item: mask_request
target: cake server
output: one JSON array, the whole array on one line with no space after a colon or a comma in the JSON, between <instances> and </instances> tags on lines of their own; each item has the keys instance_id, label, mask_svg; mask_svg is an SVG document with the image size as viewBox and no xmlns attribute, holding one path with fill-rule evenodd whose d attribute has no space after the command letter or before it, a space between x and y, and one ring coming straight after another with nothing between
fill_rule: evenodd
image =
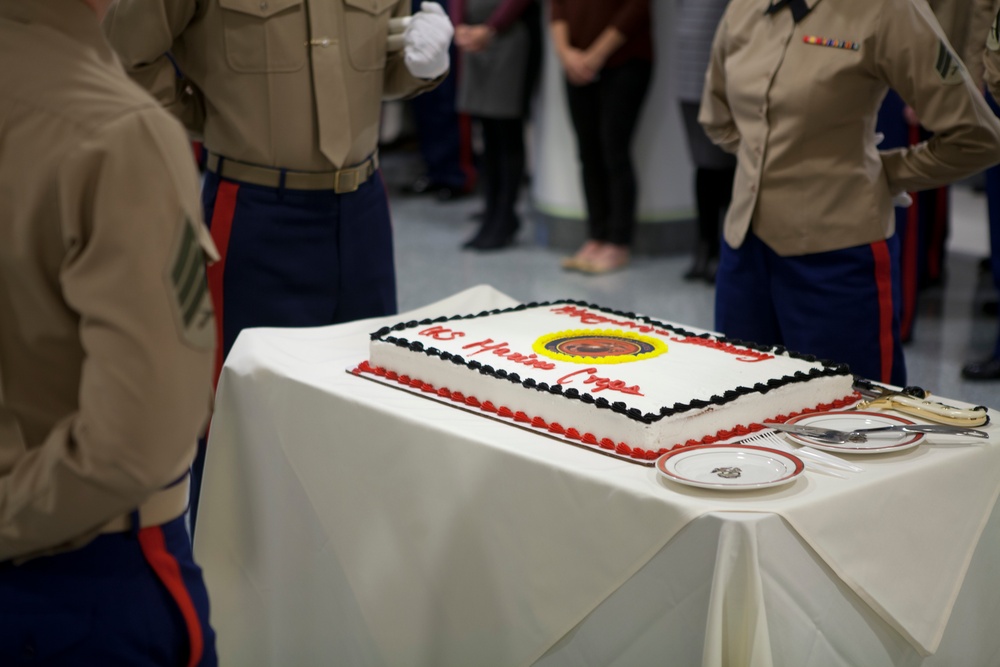
<instances>
[{"instance_id":1,"label":"cake server","mask_svg":"<svg viewBox=\"0 0 1000 667\"><path fill-rule=\"evenodd\" d=\"M856 405L854 409L891 409L913 415L932 422L969 427L983 426L991 422L986 406L977 406L970 409L950 405L932 400L930 392L918 386L910 386L900 389L882 385L855 376L853 388L866 398Z\"/></svg>"}]
</instances>

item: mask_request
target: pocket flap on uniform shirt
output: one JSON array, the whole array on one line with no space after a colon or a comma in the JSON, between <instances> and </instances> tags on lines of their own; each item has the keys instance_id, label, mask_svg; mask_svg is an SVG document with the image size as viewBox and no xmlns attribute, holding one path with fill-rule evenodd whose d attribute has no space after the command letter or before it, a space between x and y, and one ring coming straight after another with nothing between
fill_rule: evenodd
<instances>
[{"instance_id":1,"label":"pocket flap on uniform shirt","mask_svg":"<svg viewBox=\"0 0 1000 667\"><path fill-rule=\"evenodd\" d=\"M302 5L305 0L219 0L219 3L222 8L256 16L263 18L267 18L281 12L293 7Z\"/></svg>"},{"instance_id":2,"label":"pocket flap on uniform shirt","mask_svg":"<svg viewBox=\"0 0 1000 667\"><path fill-rule=\"evenodd\" d=\"M345 4L354 8L359 9L374 15L380 14L385 11L398 4L398 0L344 0Z\"/></svg>"}]
</instances>

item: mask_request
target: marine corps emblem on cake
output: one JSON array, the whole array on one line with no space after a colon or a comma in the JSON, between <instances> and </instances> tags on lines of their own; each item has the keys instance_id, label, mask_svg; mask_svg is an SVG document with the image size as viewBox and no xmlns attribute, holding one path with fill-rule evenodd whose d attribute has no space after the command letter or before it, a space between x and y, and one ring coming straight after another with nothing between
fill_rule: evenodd
<instances>
[{"instance_id":1,"label":"marine corps emblem on cake","mask_svg":"<svg viewBox=\"0 0 1000 667\"><path fill-rule=\"evenodd\" d=\"M652 358L667 352L667 345L662 341L652 337L621 330L580 329L556 332L544 335L537 339L533 345L533 350L539 355L559 361L586 364L611 364L624 363Z\"/></svg>"}]
</instances>

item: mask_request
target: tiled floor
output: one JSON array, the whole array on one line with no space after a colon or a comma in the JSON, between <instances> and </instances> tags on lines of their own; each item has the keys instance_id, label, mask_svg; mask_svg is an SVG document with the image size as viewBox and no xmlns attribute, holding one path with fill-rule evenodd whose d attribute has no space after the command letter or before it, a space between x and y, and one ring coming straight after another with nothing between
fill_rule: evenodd
<instances>
[{"instance_id":1,"label":"tiled floor","mask_svg":"<svg viewBox=\"0 0 1000 667\"><path fill-rule=\"evenodd\" d=\"M477 225L469 217L482 206L476 196L440 203L430 197L406 197L399 189L419 172L419 163L406 153L387 153L383 160L385 178L389 189L395 227L400 310L421 306L476 284L488 284L521 301L573 298L711 329L714 291L708 284L684 282L681 277L690 259L686 256L638 257L626 271L595 277L562 270L558 265L562 252L543 247L535 241L539 232L530 220L530 205L524 201L525 222L516 247L499 252L481 253L460 250L461 243L472 235ZM1000 409L1000 382L973 382L962 380L958 372L965 360L989 357L999 320L979 314L980 303L993 295L988 275L979 271L979 262L988 249L984 197L965 185L953 187L953 220L945 286L921 293L914 337L905 349L910 383L922 386L934 394Z\"/></svg>"}]
</instances>

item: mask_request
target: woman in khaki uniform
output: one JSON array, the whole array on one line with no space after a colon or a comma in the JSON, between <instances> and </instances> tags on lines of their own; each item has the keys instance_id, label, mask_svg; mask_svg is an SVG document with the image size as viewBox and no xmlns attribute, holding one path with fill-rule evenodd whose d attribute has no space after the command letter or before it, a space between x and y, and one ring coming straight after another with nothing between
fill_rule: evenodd
<instances>
[{"instance_id":1,"label":"woman in khaki uniform","mask_svg":"<svg viewBox=\"0 0 1000 667\"><path fill-rule=\"evenodd\" d=\"M215 665L214 635L208 624L208 601L200 570L193 561L184 516L188 498L187 473L210 410L214 317L205 282L204 253L215 253L200 218L197 175L183 130L147 93L130 81L101 32L98 19L111 0L0 0L0 665Z\"/></svg>"},{"instance_id":2,"label":"woman in khaki uniform","mask_svg":"<svg viewBox=\"0 0 1000 667\"><path fill-rule=\"evenodd\" d=\"M898 248L893 238L893 198L905 192L935 187L972 174L1000 160L1000 126L952 49L927 3L920 0L784 0L772 5L765 0L750 0L730 4L717 32L699 118L712 140L738 156L732 203L726 218L716 292L716 328L733 337L790 348L847 363L861 376L902 385L907 380L899 338L899 291ZM921 145L879 152L875 130L877 110L889 87L894 88L935 136Z\"/></svg>"}]
</instances>

